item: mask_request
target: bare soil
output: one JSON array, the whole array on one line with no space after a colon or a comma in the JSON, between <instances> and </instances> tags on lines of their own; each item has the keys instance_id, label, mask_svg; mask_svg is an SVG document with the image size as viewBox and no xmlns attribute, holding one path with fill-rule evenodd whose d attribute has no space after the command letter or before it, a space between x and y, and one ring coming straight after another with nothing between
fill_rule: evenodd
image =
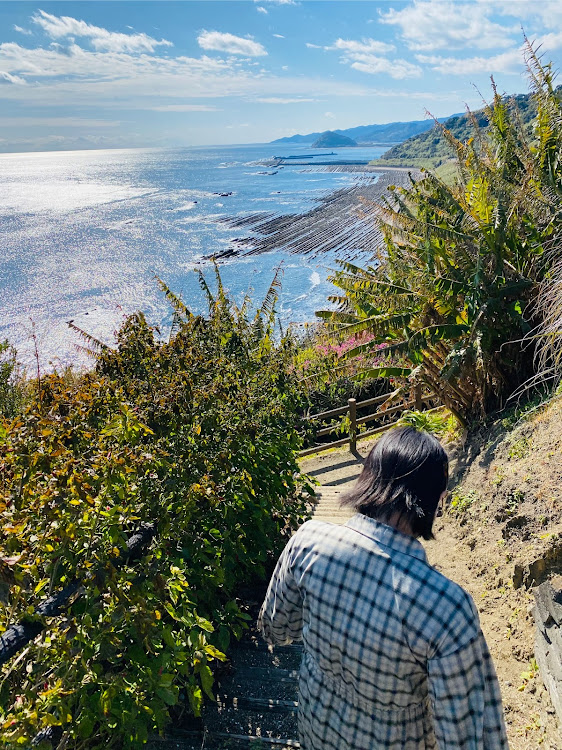
<instances>
[{"instance_id":1,"label":"bare soil","mask_svg":"<svg viewBox=\"0 0 562 750\"><path fill-rule=\"evenodd\" d=\"M427 543L427 553L431 563L470 592L480 612L481 623L493 656L501 686L511 750L562 750L562 733L547 692L533 664L535 627L531 611L534 605L533 586L550 579L555 588L562 588L562 511L561 489L562 469L562 400L558 399L539 410L513 428L500 421L457 448L452 464L453 471L451 495L445 515L435 521L435 541Z\"/></svg>"}]
</instances>

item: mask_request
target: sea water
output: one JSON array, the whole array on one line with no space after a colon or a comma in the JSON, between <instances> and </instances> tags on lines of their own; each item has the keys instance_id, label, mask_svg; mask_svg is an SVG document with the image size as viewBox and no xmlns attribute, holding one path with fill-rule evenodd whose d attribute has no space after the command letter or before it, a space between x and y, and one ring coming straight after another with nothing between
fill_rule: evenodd
<instances>
[{"instance_id":1,"label":"sea water","mask_svg":"<svg viewBox=\"0 0 562 750\"><path fill-rule=\"evenodd\" d=\"M69 320L109 345L125 315L139 309L164 332L171 321L171 309L156 285L155 277L161 278L196 313L205 312L205 302L193 270L199 268L212 275L207 256L220 253L232 246L232 240L245 234L217 221L221 218L260 212L291 214L309 210L328 192L355 184L361 174L333 172L290 164L281 169L263 166L263 162L274 155L311 154L310 146L261 144L209 148L104 150L0 155L0 340L7 338L17 349L21 361L31 364L36 336L42 369L85 363L75 346L80 340L67 324ZM313 258L277 251L262 255L231 258L221 262L221 277L235 300L240 301L249 290L256 302L266 293L277 266L282 263L283 285L277 310L284 324L312 321L316 309L325 308L333 288L326 280L335 261L334 256ZM386 147L340 149L336 155L307 161L366 160L378 157Z\"/></svg>"}]
</instances>

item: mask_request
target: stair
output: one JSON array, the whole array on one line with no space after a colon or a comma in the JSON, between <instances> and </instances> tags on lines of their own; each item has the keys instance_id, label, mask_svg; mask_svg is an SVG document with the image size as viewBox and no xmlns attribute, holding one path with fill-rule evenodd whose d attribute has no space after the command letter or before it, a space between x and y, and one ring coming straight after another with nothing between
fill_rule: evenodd
<instances>
[{"instance_id":1,"label":"stair","mask_svg":"<svg viewBox=\"0 0 562 750\"><path fill-rule=\"evenodd\" d=\"M201 721L192 729L172 727L165 738L152 738L147 750L293 750L300 747L297 737L297 681L303 646L297 644L269 649L254 628L229 650L230 671L219 679L215 686L215 702L207 701ZM353 511L340 507L341 496L351 488L362 467L362 456L343 452L301 462L303 471L317 478L321 485L317 490L312 511L314 519L343 525L353 515ZM258 607L256 596L252 594L251 598Z\"/></svg>"},{"instance_id":2,"label":"stair","mask_svg":"<svg viewBox=\"0 0 562 750\"><path fill-rule=\"evenodd\" d=\"M335 487L329 486L318 487L316 494L316 503L313 508L313 519L318 520L325 521L337 524L342 524L349 520L353 514L353 511L347 508L342 508L340 502L341 496L348 491L348 487L342 486Z\"/></svg>"},{"instance_id":3,"label":"stair","mask_svg":"<svg viewBox=\"0 0 562 750\"><path fill-rule=\"evenodd\" d=\"M297 738L297 681L303 646L299 644L269 649L254 629L230 649L231 667L230 672L221 678L215 688L216 702L207 701L200 728L191 730L171 729L165 739L155 737L150 743L154 750L286 750L300 748Z\"/></svg>"}]
</instances>

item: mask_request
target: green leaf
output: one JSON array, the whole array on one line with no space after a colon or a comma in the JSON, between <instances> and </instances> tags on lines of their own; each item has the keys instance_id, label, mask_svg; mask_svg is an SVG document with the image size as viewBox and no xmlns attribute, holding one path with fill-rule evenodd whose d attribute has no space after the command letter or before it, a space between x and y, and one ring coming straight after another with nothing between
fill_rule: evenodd
<instances>
[{"instance_id":1,"label":"green leaf","mask_svg":"<svg viewBox=\"0 0 562 750\"><path fill-rule=\"evenodd\" d=\"M156 687L156 694L166 705L171 706L175 705L177 702L177 691L171 688L167 687Z\"/></svg>"},{"instance_id":2,"label":"green leaf","mask_svg":"<svg viewBox=\"0 0 562 750\"><path fill-rule=\"evenodd\" d=\"M214 700L214 696L212 692L212 686L214 682L214 678L211 670L207 664L202 664L199 673L203 689L207 696L212 700Z\"/></svg>"}]
</instances>

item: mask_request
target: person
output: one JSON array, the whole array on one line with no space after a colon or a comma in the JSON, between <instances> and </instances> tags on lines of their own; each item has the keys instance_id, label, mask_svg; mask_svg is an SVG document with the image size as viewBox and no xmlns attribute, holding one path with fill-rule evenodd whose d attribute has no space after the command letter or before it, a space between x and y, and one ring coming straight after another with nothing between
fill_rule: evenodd
<instances>
[{"instance_id":1,"label":"person","mask_svg":"<svg viewBox=\"0 0 562 750\"><path fill-rule=\"evenodd\" d=\"M508 750L499 685L471 595L428 564L424 549L418 538L432 539L432 525L439 503L444 499L448 477L448 457L436 437L407 426L386 432L374 446L353 489L342 502L357 512L344 526L313 520L305 522L290 540L277 563L258 619L258 627L269 644L287 644L302 639L304 646L299 678L298 727L301 750Z\"/></svg>"}]
</instances>

